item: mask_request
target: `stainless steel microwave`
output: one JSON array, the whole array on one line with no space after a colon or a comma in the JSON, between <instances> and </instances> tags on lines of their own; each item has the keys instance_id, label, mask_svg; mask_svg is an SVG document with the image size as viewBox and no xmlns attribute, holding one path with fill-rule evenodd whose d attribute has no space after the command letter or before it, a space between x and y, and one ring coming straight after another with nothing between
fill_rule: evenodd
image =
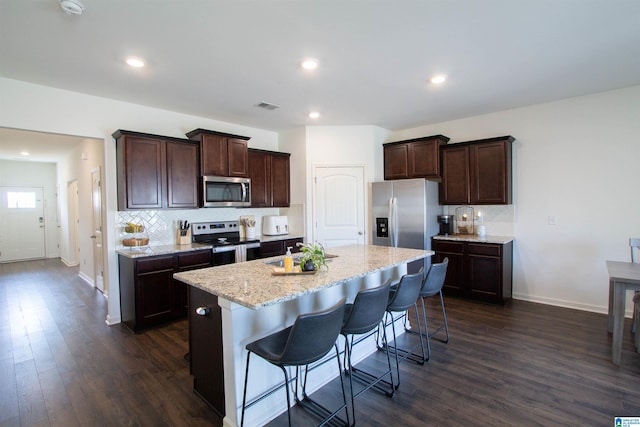
<instances>
[{"instance_id":1,"label":"stainless steel microwave","mask_svg":"<svg viewBox=\"0 0 640 427\"><path fill-rule=\"evenodd\" d=\"M203 207L247 207L251 205L250 178L210 176L203 176L203 183L202 187L203 193Z\"/></svg>"}]
</instances>

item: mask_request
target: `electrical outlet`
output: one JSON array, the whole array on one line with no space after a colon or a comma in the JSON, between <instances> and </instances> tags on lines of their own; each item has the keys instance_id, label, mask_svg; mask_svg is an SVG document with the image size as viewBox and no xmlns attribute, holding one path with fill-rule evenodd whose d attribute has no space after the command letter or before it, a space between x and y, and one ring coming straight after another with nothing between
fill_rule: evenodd
<instances>
[{"instance_id":1,"label":"electrical outlet","mask_svg":"<svg viewBox=\"0 0 640 427\"><path fill-rule=\"evenodd\" d=\"M548 225L552 225L553 226L557 225L556 215L551 215L549 216L548 217Z\"/></svg>"}]
</instances>

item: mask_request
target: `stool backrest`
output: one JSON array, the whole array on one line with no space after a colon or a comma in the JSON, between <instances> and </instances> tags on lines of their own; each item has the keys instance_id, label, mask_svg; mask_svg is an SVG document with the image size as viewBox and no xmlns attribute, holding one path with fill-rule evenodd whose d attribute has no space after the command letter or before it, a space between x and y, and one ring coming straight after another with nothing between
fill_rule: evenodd
<instances>
[{"instance_id":1,"label":"stool backrest","mask_svg":"<svg viewBox=\"0 0 640 427\"><path fill-rule=\"evenodd\" d=\"M387 311L403 311L408 309L414 305L419 296L422 287L423 279L423 267L420 271L414 274L407 274L402 277L395 290L392 289L387 307Z\"/></svg>"},{"instance_id":2,"label":"stool backrest","mask_svg":"<svg viewBox=\"0 0 640 427\"><path fill-rule=\"evenodd\" d=\"M448 258L444 258L443 262L433 264L429 270L426 277L421 291L420 296L426 297L438 294L441 290L444 284L446 276L448 264Z\"/></svg>"},{"instance_id":3,"label":"stool backrest","mask_svg":"<svg viewBox=\"0 0 640 427\"><path fill-rule=\"evenodd\" d=\"M340 332L343 322L346 298L342 298L336 305L325 310L299 315L294 324L288 337L280 362L286 365L305 365L318 360L328 353L333 346Z\"/></svg>"},{"instance_id":4,"label":"stool backrest","mask_svg":"<svg viewBox=\"0 0 640 427\"><path fill-rule=\"evenodd\" d=\"M387 280L383 285L373 288L361 290L357 295L347 315L342 328L343 333L354 334L362 334L370 331L378 325L384 315L388 303L391 280Z\"/></svg>"},{"instance_id":5,"label":"stool backrest","mask_svg":"<svg viewBox=\"0 0 640 427\"><path fill-rule=\"evenodd\" d=\"M631 262L633 263L637 263L638 261L638 253L640 250L640 238L630 238L629 240L629 244L631 252Z\"/></svg>"}]
</instances>

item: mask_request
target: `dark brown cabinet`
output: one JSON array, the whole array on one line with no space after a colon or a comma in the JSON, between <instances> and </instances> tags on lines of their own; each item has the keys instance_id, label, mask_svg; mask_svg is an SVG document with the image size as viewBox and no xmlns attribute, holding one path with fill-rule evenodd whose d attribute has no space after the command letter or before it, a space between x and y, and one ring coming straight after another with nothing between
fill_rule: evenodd
<instances>
[{"instance_id":1,"label":"dark brown cabinet","mask_svg":"<svg viewBox=\"0 0 640 427\"><path fill-rule=\"evenodd\" d=\"M203 175L238 177L248 177L248 143L249 137L245 137L202 129L196 129L186 134L189 139L195 140L200 142L201 156L201 161L200 168Z\"/></svg>"},{"instance_id":2,"label":"dark brown cabinet","mask_svg":"<svg viewBox=\"0 0 640 427\"><path fill-rule=\"evenodd\" d=\"M221 310L216 296L189 285L189 349L190 371L193 376L193 386L194 392L207 402L220 416L225 417L224 370Z\"/></svg>"},{"instance_id":3,"label":"dark brown cabinet","mask_svg":"<svg viewBox=\"0 0 640 427\"><path fill-rule=\"evenodd\" d=\"M211 249L175 254L136 258L132 258L119 254L120 301L122 322L130 329L135 332L173 320L185 317L187 313L187 289L184 283L174 280L172 275L176 272L211 266Z\"/></svg>"},{"instance_id":4,"label":"dark brown cabinet","mask_svg":"<svg viewBox=\"0 0 640 427\"><path fill-rule=\"evenodd\" d=\"M440 203L445 205L466 204L478 205L487 204L497 205L502 204L510 204L512 200L512 151L511 144L515 139L510 136L500 137L454 144L443 146L441 150L442 162L442 179L440 187Z\"/></svg>"},{"instance_id":5,"label":"dark brown cabinet","mask_svg":"<svg viewBox=\"0 0 640 427\"><path fill-rule=\"evenodd\" d=\"M384 180L418 178L440 179L440 146L445 145L450 139L442 135L432 136L383 144L384 160Z\"/></svg>"},{"instance_id":6,"label":"dark brown cabinet","mask_svg":"<svg viewBox=\"0 0 640 427\"><path fill-rule=\"evenodd\" d=\"M116 140L117 164L118 210L175 208L182 209L198 208L198 145L192 141L122 130L118 130L112 135Z\"/></svg>"},{"instance_id":7,"label":"dark brown cabinet","mask_svg":"<svg viewBox=\"0 0 640 427\"><path fill-rule=\"evenodd\" d=\"M458 242L433 239L432 248L436 252L433 259L436 263L441 261L445 258L449 258L449 264L443 290L445 294L463 297L492 303L505 304L512 298L512 256L513 246L512 242L501 244L473 242Z\"/></svg>"},{"instance_id":8,"label":"dark brown cabinet","mask_svg":"<svg viewBox=\"0 0 640 427\"><path fill-rule=\"evenodd\" d=\"M263 150L249 149L249 176L251 180L251 203L252 207L288 207L290 204L290 154Z\"/></svg>"},{"instance_id":9,"label":"dark brown cabinet","mask_svg":"<svg viewBox=\"0 0 640 427\"><path fill-rule=\"evenodd\" d=\"M297 245L297 243L303 243L303 238L292 238L294 239L275 240L273 241L261 242L260 247L260 254L261 258L284 255L286 252L287 247L292 247L291 252L296 253L300 252L300 248Z\"/></svg>"}]
</instances>

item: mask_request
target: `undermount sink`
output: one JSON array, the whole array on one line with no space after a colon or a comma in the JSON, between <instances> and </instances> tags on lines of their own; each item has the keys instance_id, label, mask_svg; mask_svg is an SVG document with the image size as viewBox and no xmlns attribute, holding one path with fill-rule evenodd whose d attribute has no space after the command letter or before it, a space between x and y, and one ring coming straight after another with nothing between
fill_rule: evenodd
<instances>
[{"instance_id":1,"label":"undermount sink","mask_svg":"<svg viewBox=\"0 0 640 427\"><path fill-rule=\"evenodd\" d=\"M281 267L285 266L284 265L283 257L279 259L269 261L265 261L264 264ZM325 262L330 262L332 258L334 258L338 257L337 255L329 254L325 254ZM294 265L300 265L300 260L301 256L299 255L294 255L293 258L294 261Z\"/></svg>"}]
</instances>

